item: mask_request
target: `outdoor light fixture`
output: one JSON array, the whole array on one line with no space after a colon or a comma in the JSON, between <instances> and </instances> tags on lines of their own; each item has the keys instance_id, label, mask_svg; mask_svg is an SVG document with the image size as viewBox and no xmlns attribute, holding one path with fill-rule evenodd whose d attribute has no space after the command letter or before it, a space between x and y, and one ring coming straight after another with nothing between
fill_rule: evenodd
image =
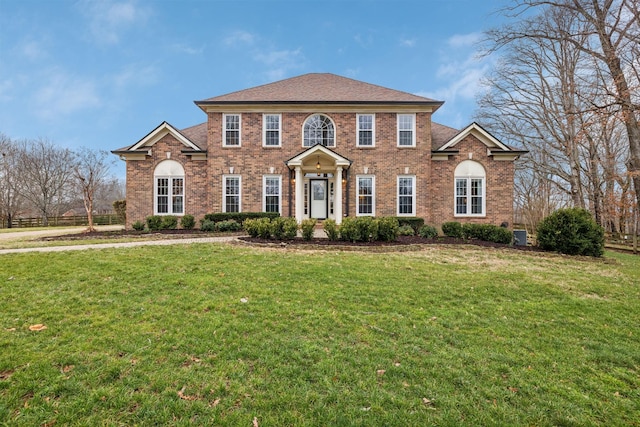
<instances>
[{"instance_id":1,"label":"outdoor light fixture","mask_svg":"<svg viewBox=\"0 0 640 427\"><path fill-rule=\"evenodd\" d=\"M321 165L319 161L319 155L317 158L318 160L316 164L317 176L320 176L321 175L320 171Z\"/></svg>"}]
</instances>

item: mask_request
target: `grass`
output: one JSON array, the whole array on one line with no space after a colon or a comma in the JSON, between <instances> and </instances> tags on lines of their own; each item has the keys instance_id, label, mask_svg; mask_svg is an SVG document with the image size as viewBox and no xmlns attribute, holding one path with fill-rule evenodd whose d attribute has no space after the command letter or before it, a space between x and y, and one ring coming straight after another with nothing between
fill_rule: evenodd
<instances>
[{"instance_id":1,"label":"grass","mask_svg":"<svg viewBox=\"0 0 640 427\"><path fill-rule=\"evenodd\" d=\"M0 425L252 425L254 417L260 426L351 425L639 425L640 416L640 258L608 252L604 261L503 250L436 247L413 252L371 253L248 248L230 245L194 245L40 254L0 255ZM29 331L34 324L46 324L45 331Z\"/></svg>"}]
</instances>

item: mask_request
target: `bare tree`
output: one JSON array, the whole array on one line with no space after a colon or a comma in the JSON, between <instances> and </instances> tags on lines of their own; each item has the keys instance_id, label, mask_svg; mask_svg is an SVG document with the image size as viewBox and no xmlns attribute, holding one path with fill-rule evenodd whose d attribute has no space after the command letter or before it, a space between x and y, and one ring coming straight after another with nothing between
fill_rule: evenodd
<instances>
[{"instance_id":1,"label":"bare tree","mask_svg":"<svg viewBox=\"0 0 640 427\"><path fill-rule=\"evenodd\" d=\"M93 216L96 197L107 185L108 174L113 162L109 153L103 150L91 150L84 148L77 153L76 160L73 170L73 175L76 184L82 193L84 204L88 219L88 227L87 231L95 231Z\"/></svg>"},{"instance_id":2,"label":"bare tree","mask_svg":"<svg viewBox=\"0 0 640 427\"><path fill-rule=\"evenodd\" d=\"M6 219L7 223L7 228L11 228L13 219L19 214L23 203L22 197L20 193L21 189L20 187L22 182L20 168L20 164L18 161L20 147L4 134L0 134L0 218Z\"/></svg>"},{"instance_id":3,"label":"bare tree","mask_svg":"<svg viewBox=\"0 0 640 427\"><path fill-rule=\"evenodd\" d=\"M489 33L495 44L493 50L509 45L519 40L545 40L570 43L575 50L591 57L596 62L596 73L600 78L599 85L608 96L605 103L594 99L589 107L595 110L613 107L619 115L626 130L629 157L628 164L628 171L635 188L636 209L640 209L640 71L638 52L640 41L640 3L636 0L515 0L514 5L504 10L509 15L519 17L524 12L541 8L548 11L555 11L576 18L577 24L560 32L548 33L547 28L528 25L532 19L521 19L516 25L509 25Z\"/></svg>"},{"instance_id":4,"label":"bare tree","mask_svg":"<svg viewBox=\"0 0 640 427\"><path fill-rule=\"evenodd\" d=\"M66 202L72 186L72 174L75 156L69 149L56 147L53 143L45 139L38 139L23 142L19 161L22 169L21 179L23 180L22 194L40 214L43 219L43 225L48 226L49 217L58 214L61 206Z\"/></svg>"}]
</instances>

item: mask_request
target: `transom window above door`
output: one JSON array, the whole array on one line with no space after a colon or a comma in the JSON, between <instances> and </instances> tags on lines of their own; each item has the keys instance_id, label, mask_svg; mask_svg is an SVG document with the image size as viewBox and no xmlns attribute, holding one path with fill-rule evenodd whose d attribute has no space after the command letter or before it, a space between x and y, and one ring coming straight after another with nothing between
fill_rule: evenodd
<instances>
[{"instance_id":1,"label":"transom window above door","mask_svg":"<svg viewBox=\"0 0 640 427\"><path fill-rule=\"evenodd\" d=\"M319 144L328 147L335 147L335 128L333 123L329 117L321 114L315 114L308 117L304 123L303 132L303 143L305 147L310 147Z\"/></svg>"}]
</instances>

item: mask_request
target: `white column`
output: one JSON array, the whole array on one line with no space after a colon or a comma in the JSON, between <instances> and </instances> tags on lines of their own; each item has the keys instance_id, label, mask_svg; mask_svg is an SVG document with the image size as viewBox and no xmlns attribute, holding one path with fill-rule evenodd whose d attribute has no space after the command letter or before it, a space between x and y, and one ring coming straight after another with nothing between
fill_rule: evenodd
<instances>
[{"instance_id":1,"label":"white column","mask_svg":"<svg viewBox=\"0 0 640 427\"><path fill-rule=\"evenodd\" d=\"M342 193L343 195L342 186L342 167L338 165L336 169L335 184L334 208L335 220L337 224L341 224L343 215L343 208Z\"/></svg>"},{"instance_id":2,"label":"white column","mask_svg":"<svg viewBox=\"0 0 640 427\"><path fill-rule=\"evenodd\" d=\"M296 166L295 169L295 217L298 223L302 223L304 212L303 206L304 202L304 189L303 176L302 171L300 166Z\"/></svg>"}]
</instances>

